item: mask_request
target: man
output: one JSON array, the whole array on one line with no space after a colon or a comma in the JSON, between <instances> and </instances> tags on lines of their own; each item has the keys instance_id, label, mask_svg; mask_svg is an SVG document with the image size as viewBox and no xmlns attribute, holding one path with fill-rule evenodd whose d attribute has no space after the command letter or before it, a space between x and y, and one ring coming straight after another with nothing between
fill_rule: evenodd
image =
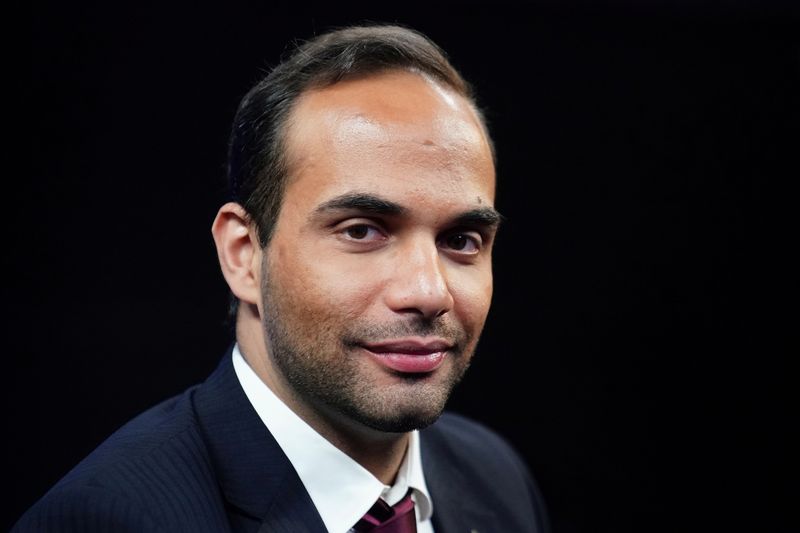
<instances>
[{"instance_id":1,"label":"man","mask_svg":"<svg viewBox=\"0 0 800 533\"><path fill-rule=\"evenodd\" d=\"M488 312L492 291L491 250L500 217L493 207L495 186L493 150L485 125L466 84L435 45L420 34L397 26L354 27L323 35L302 46L249 92L239 107L230 141L229 176L233 201L222 206L212 226L221 269L235 299L236 343L206 382L146 412L118 431L61 481L16 524L17 531L179 531L346 532L350 531L541 532L546 528L542 503L521 459L501 439L483 427L455 415L441 415L451 391L467 369Z\"/></svg>"}]
</instances>

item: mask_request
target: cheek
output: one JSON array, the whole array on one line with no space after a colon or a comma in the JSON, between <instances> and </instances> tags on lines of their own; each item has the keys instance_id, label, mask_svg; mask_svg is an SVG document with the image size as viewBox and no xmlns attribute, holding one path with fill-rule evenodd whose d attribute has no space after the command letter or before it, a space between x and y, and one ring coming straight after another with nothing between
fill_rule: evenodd
<instances>
[{"instance_id":1,"label":"cheek","mask_svg":"<svg viewBox=\"0 0 800 533\"><path fill-rule=\"evenodd\" d=\"M462 322L468 329L473 329L478 333L482 328L491 304L493 289L491 270L475 274L456 276L451 277L450 289L454 299L455 311Z\"/></svg>"},{"instance_id":2,"label":"cheek","mask_svg":"<svg viewBox=\"0 0 800 533\"><path fill-rule=\"evenodd\" d=\"M307 250L277 246L271 263L277 284L288 300L289 308L298 313L305 321L318 320L329 322L333 320L346 320L358 317L374 298L379 283L374 278L374 269L365 268L363 264L354 264L324 253L311 253Z\"/></svg>"}]
</instances>

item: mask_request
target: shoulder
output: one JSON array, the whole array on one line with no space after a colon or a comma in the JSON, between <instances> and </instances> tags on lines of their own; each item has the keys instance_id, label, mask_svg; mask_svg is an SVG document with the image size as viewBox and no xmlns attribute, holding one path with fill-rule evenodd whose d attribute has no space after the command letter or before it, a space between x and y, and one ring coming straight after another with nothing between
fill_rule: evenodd
<instances>
[{"instance_id":1,"label":"shoulder","mask_svg":"<svg viewBox=\"0 0 800 533\"><path fill-rule=\"evenodd\" d=\"M98 532L102 531L126 533L142 532L151 533L166 533L166 530L159 526L150 513L133 499L113 492L108 487L85 485L67 487L52 490L26 513L11 530L12 533L67 532Z\"/></svg>"},{"instance_id":2,"label":"shoulder","mask_svg":"<svg viewBox=\"0 0 800 533\"><path fill-rule=\"evenodd\" d=\"M527 473L527 468L519 455L507 441L493 430L476 421L457 414L445 412L436 423L421 432L421 438L434 453L446 453L450 460L468 463L474 468L487 470L487 473L499 470L506 472L517 471L522 475Z\"/></svg>"},{"instance_id":3,"label":"shoulder","mask_svg":"<svg viewBox=\"0 0 800 533\"><path fill-rule=\"evenodd\" d=\"M185 393L159 404L133 419L112 435L72 470L23 516L13 531L175 531L175 517L188 518L189 523L203 519L208 524L218 523L222 508L210 461L192 406L193 388ZM199 530L212 530L207 526Z\"/></svg>"}]
</instances>

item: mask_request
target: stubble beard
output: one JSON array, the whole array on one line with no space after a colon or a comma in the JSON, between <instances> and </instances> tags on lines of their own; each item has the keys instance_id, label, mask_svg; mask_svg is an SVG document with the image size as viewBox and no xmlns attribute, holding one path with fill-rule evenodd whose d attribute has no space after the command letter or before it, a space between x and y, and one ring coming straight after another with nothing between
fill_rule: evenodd
<instances>
[{"instance_id":1,"label":"stubble beard","mask_svg":"<svg viewBox=\"0 0 800 533\"><path fill-rule=\"evenodd\" d=\"M326 316L340 319L311 321L309 313L303 313L281 288L274 285L267 274L262 290L264 315L263 324L269 354L278 370L300 400L321 409L329 409L369 428L383 432L400 433L427 427L439 418L453 389L460 381L468 368L475 344L464 329L448 323L442 318L431 320L416 317L411 321L379 325L350 321L347 328L337 325L345 320L330 313ZM454 347L447 353L448 367L442 367L432 374L395 375L388 386L382 386L372 381L379 371L359 347L360 343L409 336L433 335L453 341Z\"/></svg>"}]
</instances>

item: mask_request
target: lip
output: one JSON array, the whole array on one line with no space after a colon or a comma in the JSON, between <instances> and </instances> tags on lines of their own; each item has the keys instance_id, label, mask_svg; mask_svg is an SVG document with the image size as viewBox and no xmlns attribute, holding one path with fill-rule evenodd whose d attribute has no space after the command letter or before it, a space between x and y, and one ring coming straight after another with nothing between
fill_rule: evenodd
<instances>
[{"instance_id":1,"label":"lip","mask_svg":"<svg viewBox=\"0 0 800 533\"><path fill-rule=\"evenodd\" d=\"M452 344L441 338L423 338L415 337L363 344L362 346L377 362L391 370L402 373L416 374L433 372L443 363L449 350L453 348Z\"/></svg>"}]
</instances>

